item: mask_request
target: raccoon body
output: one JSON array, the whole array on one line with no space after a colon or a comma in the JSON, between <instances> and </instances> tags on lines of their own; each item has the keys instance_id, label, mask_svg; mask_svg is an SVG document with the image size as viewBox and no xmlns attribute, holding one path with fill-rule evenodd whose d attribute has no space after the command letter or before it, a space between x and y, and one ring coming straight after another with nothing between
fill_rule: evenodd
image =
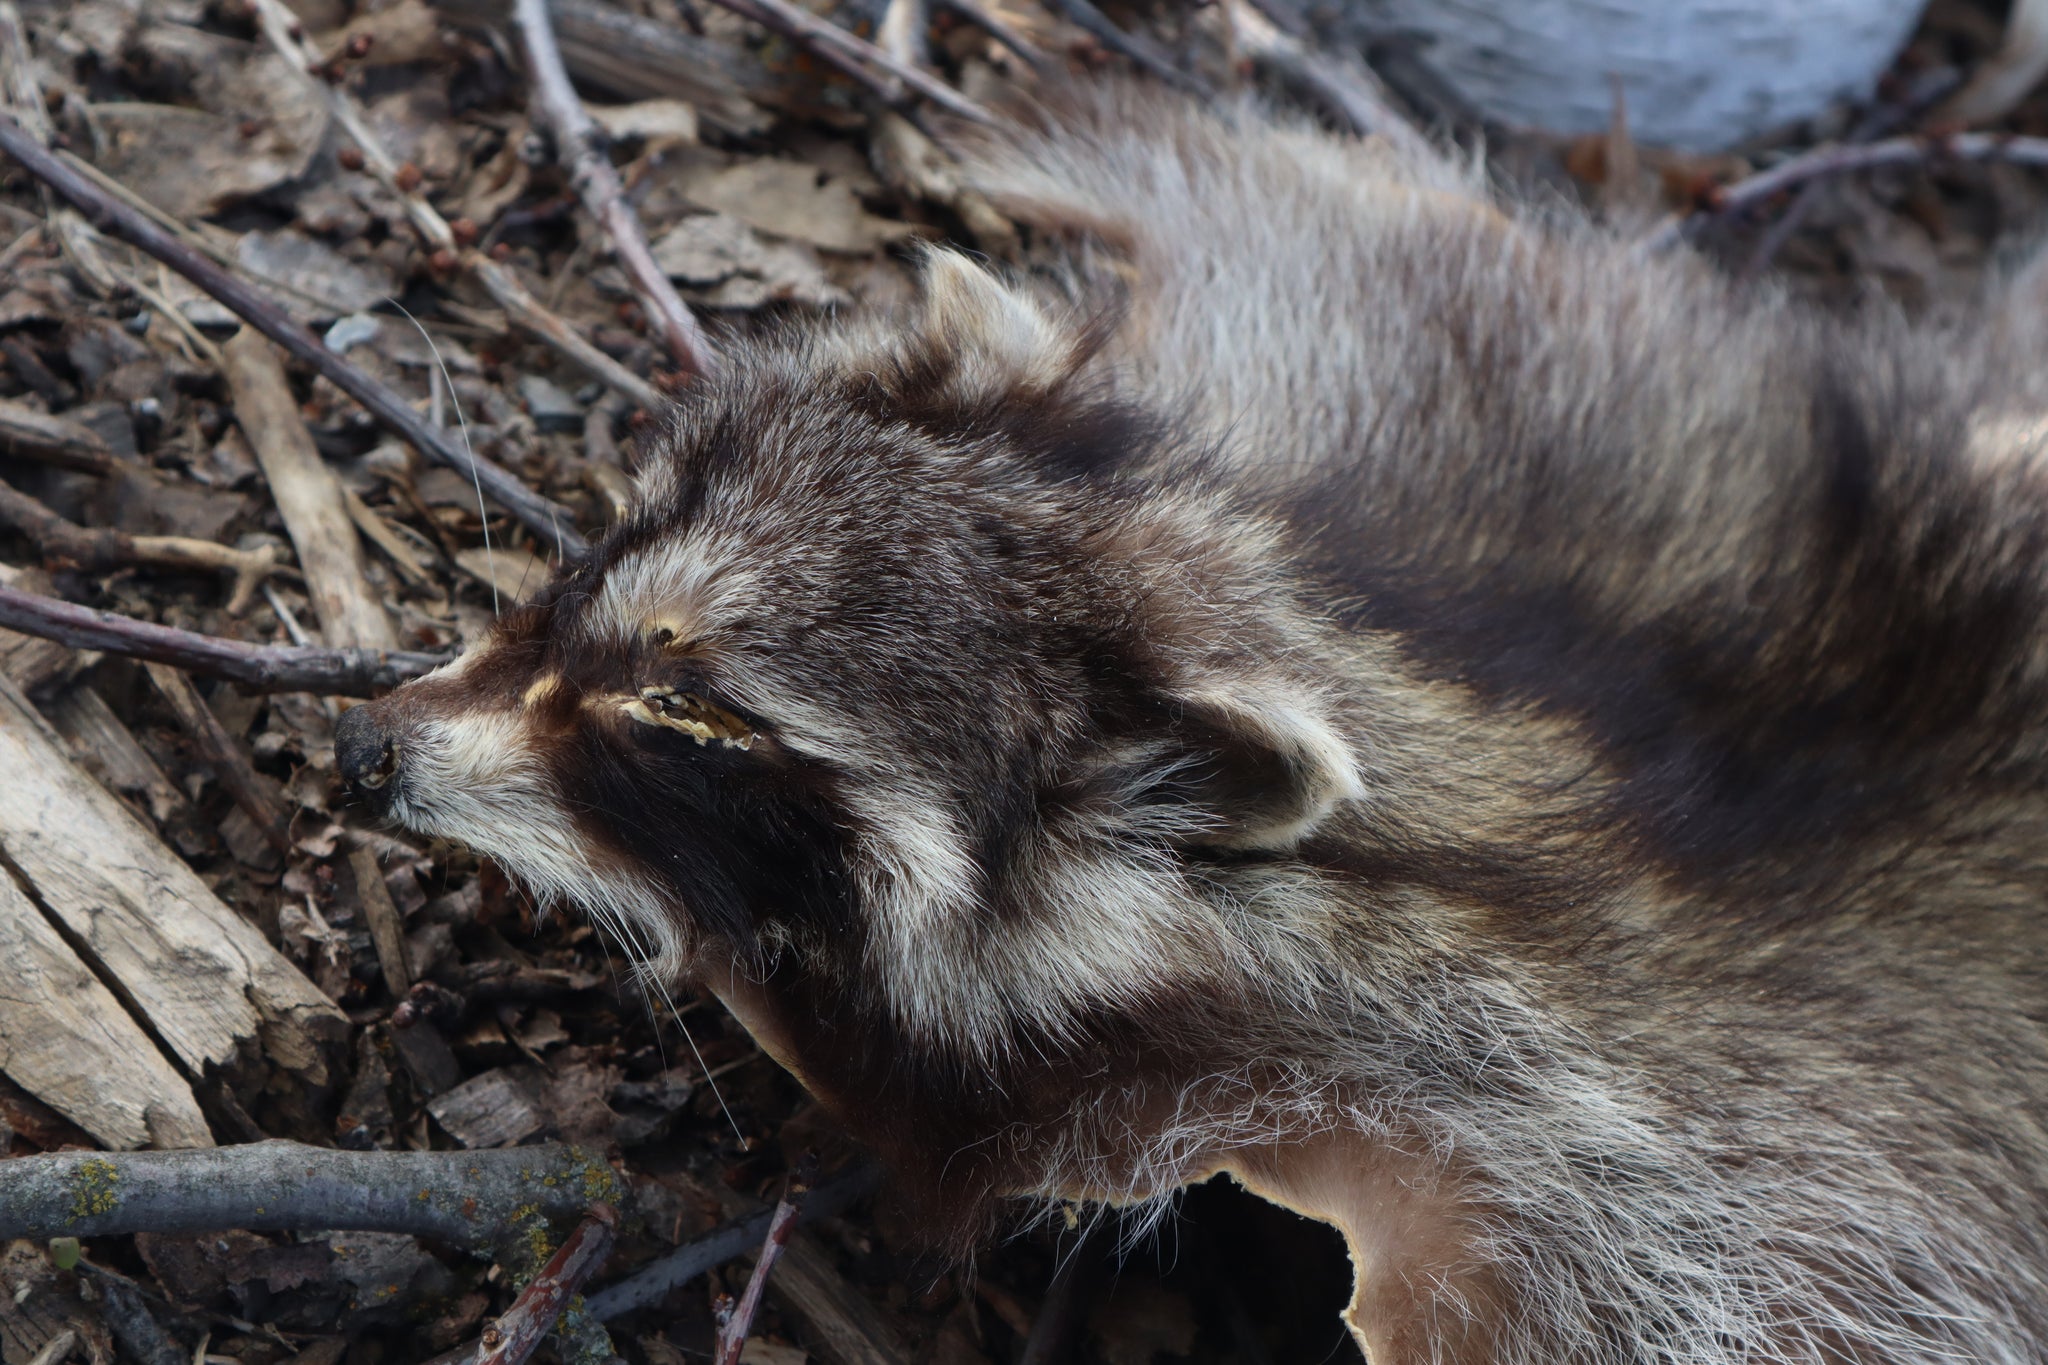
<instances>
[{"instance_id":1,"label":"raccoon body","mask_svg":"<svg viewBox=\"0 0 2048 1365\"><path fill-rule=\"evenodd\" d=\"M1373 1362L2017 1362L2048 1360L2048 455L2038 310L2017 304L1950 328L1822 319L1774 297L1739 297L1694 259L1645 259L1579 221L1492 201L1472 169L1115 89L984 140L969 167L1001 208L1070 247L1054 280L1011 282L946 251L927 257L923 303L905 317L836 320L737 352L684 404L628 518L461 661L345 718L339 766L394 821L486 851L535 889L601 916L660 974L698 978L901 1175L963 1247L1011 1196L1140 1203L1220 1171L1344 1231L1359 1278L1350 1324Z\"/></svg>"}]
</instances>

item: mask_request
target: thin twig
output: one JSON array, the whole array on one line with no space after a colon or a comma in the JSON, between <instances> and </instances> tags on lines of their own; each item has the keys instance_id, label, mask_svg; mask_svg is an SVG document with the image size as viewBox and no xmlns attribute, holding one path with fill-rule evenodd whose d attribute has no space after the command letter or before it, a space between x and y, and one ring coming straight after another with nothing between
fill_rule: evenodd
<instances>
[{"instance_id":1,"label":"thin twig","mask_svg":"<svg viewBox=\"0 0 2048 1365\"><path fill-rule=\"evenodd\" d=\"M670 402L651 385L577 333L570 325L548 310L521 285L511 270L474 250L463 257L464 263L513 322L551 345L592 376L654 415L668 408Z\"/></svg>"},{"instance_id":2,"label":"thin twig","mask_svg":"<svg viewBox=\"0 0 2048 1365\"><path fill-rule=\"evenodd\" d=\"M1821 177L1889 167L1914 166L1945 161L1988 161L2048 168L2048 139L1999 134L1968 133L1950 136L1912 136L1861 145L1830 144L1793 157L1773 167L1711 192L1707 208L1686 217L1670 217L1640 242L1639 249L1652 253L1669 248L1705 223L1750 209L1793 187Z\"/></svg>"},{"instance_id":3,"label":"thin twig","mask_svg":"<svg viewBox=\"0 0 2048 1365\"><path fill-rule=\"evenodd\" d=\"M1196 95L1207 97L1213 94L1202 80L1178 68L1148 37L1122 29L1089 0L1047 0L1048 7L1083 29L1105 47L1125 57L1155 77Z\"/></svg>"},{"instance_id":4,"label":"thin twig","mask_svg":"<svg viewBox=\"0 0 2048 1365\"><path fill-rule=\"evenodd\" d=\"M522 1291L510 1309L482 1333L482 1348L475 1365L522 1365L554 1327L569 1303L608 1258L616 1237L618 1216L607 1203L592 1203L582 1222Z\"/></svg>"},{"instance_id":5,"label":"thin twig","mask_svg":"<svg viewBox=\"0 0 2048 1365\"><path fill-rule=\"evenodd\" d=\"M1250 0L1225 0L1223 14L1242 51L1315 99L1359 136L1380 136L1404 154L1423 157L1432 150L1428 139L1401 113L1373 73L1360 62L1330 56L1283 29Z\"/></svg>"},{"instance_id":6,"label":"thin twig","mask_svg":"<svg viewBox=\"0 0 2048 1365\"><path fill-rule=\"evenodd\" d=\"M904 86L953 113L980 123L998 122L993 112L923 71L902 62L868 42L784 0L712 0L719 5L802 45L810 52L886 96L887 87L864 68L869 66L901 82Z\"/></svg>"},{"instance_id":7,"label":"thin twig","mask_svg":"<svg viewBox=\"0 0 2048 1365\"><path fill-rule=\"evenodd\" d=\"M715 360L699 325L654 258L639 219L625 195L623 184L605 149L604 138L576 95L565 70L548 14L547 0L515 0L514 15L527 67L534 107L553 139L557 155L568 168L570 182L590 214L610 238L616 256L652 324L660 332L674 360L684 373L693 376L709 373Z\"/></svg>"},{"instance_id":8,"label":"thin twig","mask_svg":"<svg viewBox=\"0 0 2048 1365\"><path fill-rule=\"evenodd\" d=\"M714 1365L737 1365L763 1296L768 1278L794 1230L809 1187L801 1176L794 1176L773 1210L750 1278L738 1302L722 1313L713 1355Z\"/></svg>"},{"instance_id":9,"label":"thin twig","mask_svg":"<svg viewBox=\"0 0 2048 1365\"><path fill-rule=\"evenodd\" d=\"M1033 69L1041 69L1046 61L1046 54L1014 27L977 0L938 0L939 5L986 32L1014 53Z\"/></svg>"},{"instance_id":10,"label":"thin twig","mask_svg":"<svg viewBox=\"0 0 2048 1365\"><path fill-rule=\"evenodd\" d=\"M590 1297L587 1309L596 1320L607 1321L633 1310L655 1304L674 1289L761 1244L773 1220L773 1211L764 1209L745 1218L730 1222L642 1267L639 1271ZM857 1169L812 1188L797 1215L799 1225L837 1214L875 1188L881 1176L878 1169L870 1166Z\"/></svg>"},{"instance_id":11,"label":"thin twig","mask_svg":"<svg viewBox=\"0 0 2048 1365\"><path fill-rule=\"evenodd\" d=\"M546 543L559 543L565 558L578 561L588 553L588 543L574 529L569 510L526 487L517 477L491 461L472 455L426 424L398 394L331 351L272 300L78 174L46 150L11 118L0 117L0 149L86 214L98 226L164 262L283 347L293 357L333 383L428 458L467 475Z\"/></svg>"},{"instance_id":12,"label":"thin twig","mask_svg":"<svg viewBox=\"0 0 2048 1365\"><path fill-rule=\"evenodd\" d=\"M1959 78L1952 68L1940 68L1919 74L1905 94L1896 101L1876 106L1863 116L1845 139L1850 144L1869 144L1911 122L1949 91L1954 89ZM1800 187L1791 204L1760 236L1734 278L1744 283L1763 273L1777 253L1802 224L1815 203L1823 182L1813 179Z\"/></svg>"},{"instance_id":13,"label":"thin twig","mask_svg":"<svg viewBox=\"0 0 2048 1365\"><path fill-rule=\"evenodd\" d=\"M315 648L275 645L261 646L183 630L80 606L36 593L0 586L0 628L56 641L74 649L95 650L173 665L189 672L233 682L248 691L265 693L298 691L358 697L376 696L448 662L448 656L415 652Z\"/></svg>"},{"instance_id":14,"label":"thin twig","mask_svg":"<svg viewBox=\"0 0 2048 1365\"><path fill-rule=\"evenodd\" d=\"M6 1180L0 1182L0 1239L199 1232L239 1229L253 1231L357 1230L403 1233L469 1247L491 1247L535 1214L550 1220L580 1216L598 1201L617 1201L624 1193L611 1167L580 1148L550 1145L499 1151L346 1152L282 1140L220 1148L112 1153L62 1152L17 1158L6 1163Z\"/></svg>"}]
</instances>

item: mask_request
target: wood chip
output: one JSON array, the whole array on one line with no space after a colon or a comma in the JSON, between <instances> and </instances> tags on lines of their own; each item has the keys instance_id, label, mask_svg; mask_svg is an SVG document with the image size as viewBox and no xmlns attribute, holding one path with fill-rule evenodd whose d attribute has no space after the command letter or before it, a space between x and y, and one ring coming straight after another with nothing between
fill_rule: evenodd
<instances>
[{"instance_id":1,"label":"wood chip","mask_svg":"<svg viewBox=\"0 0 2048 1365\"><path fill-rule=\"evenodd\" d=\"M465 1148L485 1148L508 1146L543 1133L549 1122L542 1103L546 1077L536 1067L502 1067L476 1076L429 1101L426 1107L438 1123Z\"/></svg>"}]
</instances>

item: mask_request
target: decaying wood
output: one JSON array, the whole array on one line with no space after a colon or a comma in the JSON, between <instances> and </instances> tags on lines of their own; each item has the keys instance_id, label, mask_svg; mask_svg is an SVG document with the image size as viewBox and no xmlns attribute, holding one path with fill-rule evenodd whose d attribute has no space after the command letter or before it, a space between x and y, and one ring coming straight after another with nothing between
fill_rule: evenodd
<instances>
[{"instance_id":1,"label":"decaying wood","mask_svg":"<svg viewBox=\"0 0 2048 1365\"><path fill-rule=\"evenodd\" d=\"M694 376L709 373L716 361L700 327L654 258L643 228L624 191L623 183L607 155L602 137L577 96L557 48L546 0L514 0L514 18L527 68L533 107L554 141L556 153L568 169L571 186L612 243L614 254L648 317L683 374Z\"/></svg>"},{"instance_id":2,"label":"decaying wood","mask_svg":"<svg viewBox=\"0 0 2048 1365\"><path fill-rule=\"evenodd\" d=\"M580 1217L597 1201L617 1205L626 1193L610 1167L589 1151L557 1144L494 1152L347 1152L282 1141L268 1141L197 1152L55 1153L13 1159L0 1186L0 1239L246 1230L255 1231L357 1230L402 1233L478 1249L493 1248L537 1218L552 1221Z\"/></svg>"},{"instance_id":3,"label":"decaying wood","mask_svg":"<svg viewBox=\"0 0 2048 1365\"><path fill-rule=\"evenodd\" d=\"M93 430L63 418L44 414L14 401L0 400L0 452L90 474L105 475L112 467L112 457L104 441Z\"/></svg>"},{"instance_id":4,"label":"decaying wood","mask_svg":"<svg viewBox=\"0 0 2048 1365\"><path fill-rule=\"evenodd\" d=\"M144 666L150 681L217 780L265 839L280 850L288 847L290 811L273 781L256 771L183 671L164 663L147 662Z\"/></svg>"},{"instance_id":5,"label":"decaying wood","mask_svg":"<svg viewBox=\"0 0 2048 1365\"><path fill-rule=\"evenodd\" d=\"M808 1235L793 1233L780 1254L778 1269L768 1284L781 1308L804 1323L810 1342L830 1365L907 1365L910 1355L894 1328L836 1268L831 1259ZM732 1190L701 1186L730 1216L745 1210L748 1201ZM745 1248L746 1255L757 1253L773 1222L774 1210L770 1210L754 1243ZM807 1206L830 1186L822 1186L806 1196Z\"/></svg>"},{"instance_id":6,"label":"decaying wood","mask_svg":"<svg viewBox=\"0 0 2048 1365\"><path fill-rule=\"evenodd\" d=\"M26 695L40 696L60 687L99 659L100 654L71 646L29 626L7 630L15 622L7 618L6 600L16 596L32 600L50 600L39 596L37 590L48 587L47 575L0 564L0 673Z\"/></svg>"},{"instance_id":7,"label":"decaying wood","mask_svg":"<svg viewBox=\"0 0 2048 1365\"><path fill-rule=\"evenodd\" d=\"M366 580L360 540L344 501L340 480L321 458L300 415L278 353L260 334L245 326L222 350L236 418L262 469L296 551L325 643L334 648L393 649L397 639L379 594Z\"/></svg>"},{"instance_id":8,"label":"decaying wood","mask_svg":"<svg viewBox=\"0 0 2048 1365\"><path fill-rule=\"evenodd\" d=\"M472 454L423 420L402 397L328 348L262 292L227 271L50 154L13 119L0 116L0 148L50 188L89 214L104 229L164 262L279 345L295 359L329 380L430 460L455 469L479 483L485 493L548 543L559 545L566 558L579 559L589 551L568 510L526 487L518 478L491 461Z\"/></svg>"},{"instance_id":9,"label":"decaying wood","mask_svg":"<svg viewBox=\"0 0 2048 1365\"><path fill-rule=\"evenodd\" d=\"M346 1019L257 930L215 897L198 876L114 797L73 765L59 738L11 685L0 687L0 840L0 856L101 978L111 983L188 1076L238 1075L257 1050L305 1083L326 1083L325 1048L346 1031Z\"/></svg>"},{"instance_id":10,"label":"decaying wood","mask_svg":"<svg viewBox=\"0 0 2048 1365\"><path fill-rule=\"evenodd\" d=\"M75 650L97 650L169 664L199 675L223 679L255 692L304 691L355 697L375 696L447 662L447 656L414 652L254 645L165 626L86 607L0 584L0 628L56 642ZM16 684L35 690L17 677Z\"/></svg>"},{"instance_id":11,"label":"decaying wood","mask_svg":"<svg viewBox=\"0 0 2048 1365\"><path fill-rule=\"evenodd\" d=\"M386 884L374 849L364 844L350 851L350 863L357 882L358 898L368 920L372 940L388 990L395 997L402 997L410 990L414 976L401 916Z\"/></svg>"},{"instance_id":12,"label":"decaying wood","mask_svg":"<svg viewBox=\"0 0 2048 1365\"><path fill-rule=\"evenodd\" d=\"M38 703L38 710L67 741L83 766L115 795L127 797L158 825L171 827L182 852L202 828L199 813L97 691L90 686L74 686Z\"/></svg>"},{"instance_id":13,"label":"decaying wood","mask_svg":"<svg viewBox=\"0 0 2048 1365\"><path fill-rule=\"evenodd\" d=\"M147 1147L208 1147L213 1140L190 1087L109 991L79 959L48 919L0 866L0 957L8 966L0 976L0 1072L112 1149ZM36 782L36 774L9 770L8 784Z\"/></svg>"}]
</instances>

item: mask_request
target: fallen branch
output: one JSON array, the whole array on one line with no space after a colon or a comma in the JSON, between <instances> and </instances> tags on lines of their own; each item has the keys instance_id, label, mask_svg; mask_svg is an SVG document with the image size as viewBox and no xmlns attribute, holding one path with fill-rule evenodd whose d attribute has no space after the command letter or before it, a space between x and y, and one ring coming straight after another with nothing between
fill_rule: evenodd
<instances>
[{"instance_id":1,"label":"fallen branch","mask_svg":"<svg viewBox=\"0 0 2048 1365\"><path fill-rule=\"evenodd\" d=\"M664 411L671 403L654 387L595 346L533 297L508 268L473 250L465 254L462 261L514 323L549 344L589 374L653 415Z\"/></svg>"},{"instance_id":2,"label":"fallen branch","mask_svg":"<svg viewBox=\"0 0 2048 1365\"><path fill-rule=\"evenodd\" d=\"M904 86L953 113L980 123L997 123L994 113L926 72L901 61L868 42L813 15L786 0L712 0L717 4L800 44L812 54L888 98L888 85L877 80L868 67L895 78Z\"/></svg>"},{"instance_id":3,"label":"fallen branch","mask_svg":"<svg viewBox=\"0 0 2048 1365\"><path fill-rule=\"evenodd\" d=\"M589 1298L587 1309L597 1321L607 1321L634 1310L656 1304L672 1290L762 1244L778 1211L765 1209L747 1217L730 1222L665 1255ZM874 1189L881 1179L878 1168L860 1167L810 1189L794 1219L800 1225L837 1214Z\"/></svg>"},{"instance_id":4,"label":"fallen branch","mask_svg":"<svg viewBox=\"0 0 2048 1365\"><path fill-rule=\"evenodd\" d=\"M713 1358L714 1365L738 1365L754 1318L758 1311L769 1275L785 1249L794 1230L808 1190L808 1181L800 1174L792 1177L787 1189L772 1211L761 1249L746 1286L736 1305L721 1309Z\"/></svg>"},{"instance_id":5,"label":"fallen branch","mask_svg":"<svg viewBox=\"0 0 2048 1365\"><path fill-rule=\"evenodd\" d=\"M57 641L74 649L95 650L168 664L189 672L230 681L249 691L269 693L298 691L358 697L376 696L449 661L447 656L415 652L256 645L173 628L68 603L52 597L0 586L0 628Z\"/></svg>"},{"instance_id":6,"label":"fallen branch","mask_svg":"<svg viewBox=\"0 0 2048 1365\"><path fill-rule=\"evenodd\" d=\"M93 183L47 151L12 118L0 117L0 147L34 176L83 211L94 224L166 263L286 350L291 356L332 382L428 458L467 476L544 541L559 544L565 559L578 560L588 553L588 543L574 529L570 511L526 487L517 477L491 461L472 455L425 422L400 395L330 350L273 301Z\"/></svg>"},{"instance_id":7,"label":"fallen branch","mask_svg":"<svg viewBox=\"0 0 2048 1365\"><path fill-rule=\"evenodd\" d=\"M583 1215L599 1202L616 1204L625 1191L610 1166L577 1147L553 1145L492 1151L345 1152L283 1140L220 1148L115 1153L63 1152L16 1158L0 1166L0 1240L242 1230L257 1231L357 1230L401 1233L474 1248L491 1248L534 1216L562 1220Z\"/></svg>"},{"instance_id":8,"label":"fallen branch","mask_svg":"<svg viewBox=\"0 0 2048 1365\"><path fill-rule=\"evenodd\" d=\"M0 526L7 526L28 538L48 564L95 574L129 566L150 566L182 571L217 571L232 574L233 582L226 610L239 617L266 578L284 567L272 547L244 550L210 541L178 536L133 536L119 530L86 528L63 518L38 501L0 481Z\"/></svg>"},{"instance_id":9,"label":"fallen branch","mask_svg":"<svg viewBox=\"0 0 2048 1365\"><path fill-rule=\"evenodd\" d=\"M615 255L639 299L651 325L659 331L678 366L689 376L709 373L715 360L700 327L657 262L618 174L607 155L603 137L576 94L565 69L550 22L546 0L515 0L514 17L528 71L533 106L554 141L556 154L569 170L570 182L589 213L610 238Z\"/></svg>"},{"instance_id":10,"label":"fallen branch","mask_svg":"<svg viewBox=\"0 0 2048 1365\"><path fill-rule=\"evenodd\" d=\"M582 1222L519 1295L510 1309L483 1332L476 1365L522 1365L556 1324L591 1276L601 1269L615 1242L618 1217L608 1203L592 1202Z\"/></svg>"},{"instance_id":11,"label":"fallen branch","mask_svg":"<svg viewBox=\"0 0 2048 1365\"><path fill-rule=\"evenodd\" d=\"M1947 136L1912 136L1859 145L1833 144L1798 155L1768 169L1710 192L1706 208L1685 217L1668 219L1640 242L1640 249L1651 252L1667 249L1706 223L1748 210L1787 190L1817 178L1888 167L1915 166L1944 161L1985 161L2048 168L2048 139L1999 134L1972 133Z\"/></svg>"}]
</instances>

